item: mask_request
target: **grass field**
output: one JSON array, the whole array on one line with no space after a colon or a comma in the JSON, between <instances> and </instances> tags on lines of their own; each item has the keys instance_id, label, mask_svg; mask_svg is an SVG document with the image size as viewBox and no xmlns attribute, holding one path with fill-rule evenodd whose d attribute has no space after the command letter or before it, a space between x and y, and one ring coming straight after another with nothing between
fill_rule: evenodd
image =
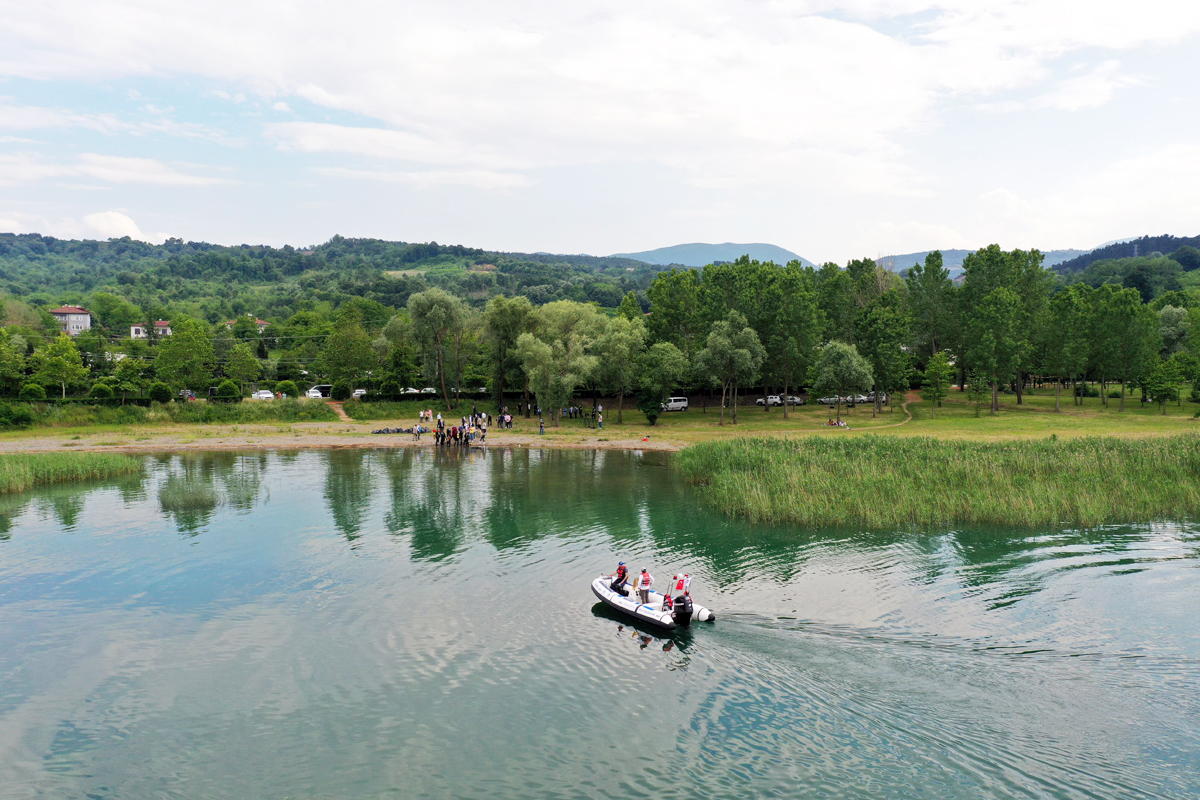
<instances>
[{"instance_id":1,"label":"grass field","mask_svg":"<svg viewBox=\"0 0 1200 800\"><path fill-rule=\"evenodd\" d=\"M867 435L853 438L808 437L797 439L762 438L700 443L677 455L678 468L718 509L758 521L820 527L923 528L970 524L1081 526L1195 517L1200 511L1200 435L1137 439L1106 437L1035 439L992 442Z\"/></svg>"},{"instance_id":2,"label":"grass field","mask_svg":"<svg viewBox=\"0 0 1200 800\"><path fill-rule=\"evenodd\" d=\"M37 486L89 479L104 479L139 472L144 468L143 458L123 454L90 452L59 452L61 453L7 454L0 458L0 493L24 491Z\"/></svg>"}]
</instances>

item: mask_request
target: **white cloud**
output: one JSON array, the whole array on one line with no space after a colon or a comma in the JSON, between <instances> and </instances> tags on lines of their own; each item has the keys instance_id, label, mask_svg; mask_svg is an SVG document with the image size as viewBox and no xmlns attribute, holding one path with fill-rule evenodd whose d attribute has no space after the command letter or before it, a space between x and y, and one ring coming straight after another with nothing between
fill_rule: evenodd
<instances>
[{"instance_id":1,"label":"white cloud","mask_svg":"<svg viewBox=\"0 0 1200 800\"><path fill-rule=\"evenodd\" d=\"M92 234L102 239L129 237L136 240L154 243L159 243L165 240L166 235L148 236L143 233L133 219L119 211L112 210L83 216L83 222Z\"/></svg>"},{"instance_id":2,"label":"white cloud","mask_svg":"<svg viewBox=\"0 0 1200 800\"><path fill-rule=\"evenodd\" d=\"M1069 78L1061 82L1052 90L1034 99L1032 105L1036 108L1052 108L1068 111L1077 111L1082 109L1099 107L1111 101L1119 88L1138 85L1142 82L1136 78L1119 75L1120 61L1110 59L1084 75Z\"/></svg>"},{"instance_id":3,"label":"white cloud","mask_svg":"<svg viewBox=\"0 0 1200 800\"><path fill-rule=\"evenodd\" d=\"M281 101L276 101L278 102L273 103L271 107L274 110L287 113L291 113L292 111L291 107L285 102Z\"/></svg>"},{"instance_id":4,"label":"white cloud","mask_svg":"<svg viewBox=\"0 0 1200 800\"><path fill-rule=\"evenodd\" d=\"M110 134L123 130L127 130L130 126L110 114L83 114L64 109L17 105L9 103L0 104L0 130L16 130L25 131L39 129L68 128L82 128L102 133Z\"/></svg>"},{"instance_id":5,"label":"white cloud","mask_svg":"<svg viewBox=\"0 0 1200 800\"><path fill-rule=\"evenodd\" d=\"M533 183L528 177L518 174L479 170L435 170L413 171L364 170L332 167L313 169L319 174L331 177L404 184L420 188L431 188L443 186L465 186L486 190L495 190L516 188L529 186Z\"/></svg>"},{"instance_id":6,"label":"white cloud","mask_svg":"<svg viewBox=\"0 0 1200 800\"><path fill-rule=\"evenodd\" d=\"M11 185L61 179L91 179L120 184L128 183L158 186L203 186L230 183L227 179L184 173L153 159L134 158L84 153L73 163L62 163L26 155L0 155L0 185Z\"/></svg>"}]
</instances>

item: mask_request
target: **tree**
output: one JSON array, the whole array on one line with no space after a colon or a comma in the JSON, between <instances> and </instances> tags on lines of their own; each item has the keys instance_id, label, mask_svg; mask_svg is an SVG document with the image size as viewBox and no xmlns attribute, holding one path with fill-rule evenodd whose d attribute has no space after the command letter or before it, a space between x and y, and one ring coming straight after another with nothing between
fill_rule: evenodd
<instances>
[{"instance_id":1,"label":"tree","mask_svg":"<svg viewBox=\"0 0 1200 800\"><path fill-rule=\"evenodd\" d=\"M629 290L623 297L617 311L618 316L631 320L642 320L644 316L642 308L634 292Z\"/></svg>"},{"instance_id":2,"label":"tree","mask_svg":"<svg viewBox=\"0 0 1200 800\"><path fill-rule=\"evenodd\" d=\"M101 327L115 330L125 328L127 334L129 326L144 322L145 314L142 309L131 303L127 299L108 292L95 292L86 306Z\"/></svg>"},{"instance_id":3,"label":"tree","mask_svg":"<svg viewBox=\"0 0 1200 800\"><path fill-rule=\"evenodd\" d=\"M979 302L967 324L968 343L967 348L968 360L977 375L985 376L992 384L991 413L997 413L999 406L998 400L999 386L1013 377L1024 356L1027 340L1022 329L1022 317L1019 296L1010 289L1001 287L991 291Z\"/></svg>"},{"instance_id":4,"label":"tree","mask_svg":"<svg viewBox=\"0 0 1200 800\"><path fill-rule=\"evenodd\" d=\"M591 352L604 326L604 321L594 306L568 301L554 301L535 310L533 316L535 333L522 333L517 340L516 356L526 374L544 415L548 411L555 426L559 426L560 410L569 403L575 391L595 374L598 359Z\"/></svg>"},{"instance_id":5,"label":"tree","mask_svg":"<svg viewBox=\"0 0 1200 800\"><path fill-rule=\"evenodd\" d=\"M293 381L285 379L276 384L275 389L276 392L287 397L294 398L299 397L299 392L297 386Z\"/></svg>"},{"instance_id":6,"label":"tree","mask_svg":"<svg viewBox=\"0 0 1200 800\"><path fill-rule=\"evenodd\" d=\"M449 362L453 355L453 345L464 324L465 309L461 301L444 290L437 287L411 295L408 302L408 309L412 318L414 335L424 350L426 375L440 386L443 399L448 411L451 407L446 378Z\"/></svg>"},{"instance_id":7,"label":"tree","mask_svg":"<svg viewBox=\"0 0 1200 800\"><path fill-rule=\"evenodd\" d=\"M19 399L25 402L37 402L46 400L46 392L44 387L38 384L32 383L27 383L19 390Z\"/></svg>"},{"instance_id":8,"label":"tree","mask_svg":"<svg viewBox=\"0 0 1200 800\"><path fill-rule=\"evenodd\" d=\"M953 369L946 352L937 352L930 358L925 370L923 383L924 399L931 401L930 412L933 419L935 407L941 407L943 400L947 397L954 373Z\"/></svg>"},{"instance_id":9,"label":"tree","mask_svg":"<svg viewBox=\"0 0 1200 800\"><path fill-rule=\"evenodd\" d=\"M220 400L231 402L240 402L242 398L242 391L236 382L231 379L225 379L218 385L215 397Z\"/></svg>"},{"instance_id":10,"label":"tree","mask_svg":"<svg viewBox=\"0 0 1200 800\"><path fill-rule=\"evenodd\" d=\"M148 394L151 401L161 403L167 403L171 401L172 397L172 393L170 387L164 382L159 381L152 384L149 389Z\"/></svg>"},{"instance_id":11,"label":"tree","mask_svg":"<svg viewBox=\"0 0 1200 800\"><path fill-rule=\"evenodd\" d=\"M855 302L855 288L853 279L835 263L826 263L817 273L818 302L826 324L825 338L831 340L840 340L853 343L854 323L857 313Z\"/></svg>"},{"instance_id":12,"label":"tree","mask_svg":"<svg viewBox=\"0 0 1200 800\"><path fill-rule=\"evenodd\" d=\"M1144 382L1145 390L1160 407L1164 416L1167 401L1178 399L1179 387L1183 377L1179 369L1179 362L1172 359L1158 360Z\"/></svg>"},{"instance_id":13,"label":"tree","mask_svg":"<svg viewBox=\"0 0 1200 800\"><path fill-rule=\"evenodd\" d=\"M43 383L58 384L61 388L61 395L64 400L67 386L78 383L87 376L88 370L83 364L81 355L72 338L63 332L44 348L34 353L34 358L36 366L35 379Z\"/></svg>"},{"instance_id":14,"label":"tree","mask_svg":"<svg viewBox=\"0 0 1200 800\"><path fill-rule=\"evenodd\" d=\"M358 321L349 320L338 326L327 340L320 357L322 373L335 382L341 380L354 381L360 379L378 363L370 338Z\"/></svg>"},{"instance_id":15,"label":"tree","mask_svg":"<svg viewBox=\"0 0 1200 800\"><path fill-rule=\"evenodd\" d=\"M114 373L116 391L121 392L122 405L130 393L137 394L143 390L146 384L145 375L149 365L142 358L126 357L117 363Z\"/></svg>"},{"instance_id":16,"label":"tree","mask_svg":"<svg viewBox=\"0 0 1200 800\"><path fill-rule=\"evenodd\" d=\"M1178 306L1166 305L1158 312L1159 322L1159 334L1163 341L1163 357L1168 357L1182 350L1187 346L1185 340L1189 332L1189 316L1188 309Z\"/></svg>"},{"instance_id":17,"label":"tree","mask_svg":"<svg viewBox=\"0 0 1200 800\"><path fill-rule=\"evenodd\" d=\"M686 375L688 367L687 359L681 351L669 342L660 342L653 345L640 356L637 363L639 389L637 399L637 406L645 415L651 426L655 425L662 408L671 391Z\"/></svg>"},{"instance_id":18,"label":"tree","mask_svg":"<svg viewBox=\"0 0 1200 800\"><path fill-rule=\"evenodd\" d=\"M18 351L9 338L0 336L0 394L11 396L16 395L25 379L25 370L26 360L23 352Z\"/></svg>"},{"instance_id":19,"label":"tree","mask_svg":"<svg viewBox=\"0 0 1200 800\"><path fill-rule=\"evenodd\" d=\"M514 351L518 337L528 329L533 308L528 298L521 296L510 298L500 295L488 301L483 317L484 337L491 355L493 391L498 405L503 405L503 397L510 371L517 367Z\"/></svg>"},{"instance_id":20,"label":"tree","mask_svg":"<svg viewBox=\"0 0 1200 800\"><path fill-rule=\"evenodd\" d=\"M1092 290L1088 285L1080 283L1071 286L1055 295L1051 300L1050 315L1057 325L1043 327L1043 350L1046 367L1056 378L1056 391L1055 410L1059 411L1059 389L1064 377L1071 380L1074 404L1082 402L1075 390L1076 381L1086 375L1091 347L1093 303Z\"/></svg>"},{"instance_id":21,"label":"tree","mask_svg":"<svg viewBox=\"0 0 1200 800\"><path fill-rule=\"evenodd\" d=\"M788 417L789 405L786 401L791 389L796 386L808 372L825 322L820 307L810 271L803 268L799 262L792 261L776 275L774 290L779 296L777 318L769 345L772 373L781 382L784 397L783 416Z\"/></svg>"},{"instance_id":22,"label":"tree","mask_svg":"<svg viewBox=\"0 0 1200 800\"><path fill-rule=\"evenodd\" d=\"M337 401L345 401L350 399L352 395L352 390L351 385L346 379L339 379L332 385L330 393L330 399Z\"/></svg>"},{"instance_id":23,"label":"tree","mask_svg":"<svg viewBox=\"0 0 1200 800\"><path fill-rule=\"evenodd\" d=\"M598 358L597 378L603 387L617 395L617 424L623 424L623 401L625 396L632 392L641 375L640 358L645 347L645 326L640 317L629 318L619 315L610 320L596 343L595 351Z\"/></svg>"},{"instance_id":24,"label":"tree","mask_svg":"<svg viewBox=\"0 0 1200 800\"><path fill-rule=\"evenodd\" d=\"M875 417L880 409L883 394L907 390L911 368L911 360L905 345L909 338L911 326L911 320L903 309L902 300L898 292L890 290L871 302L865 310L858 324L859 351L872 367L873 385L875 396L872 413Z\"/></svg>"},{"instance_id":25,"label":"tree","mask_svg":"<svg viewBox=\"0 0 1200 800\"><path fill-rule=\"evenodd\" d=\"M810 382L814 392L821 394L834 395L838 398L836 405L837 420L840 422L841 397L857 391L864 391L870 387L873 381L871 365L858 352L854 345L839 341L834 341L826 344L822 349L813 367Z\"/></svg>"},{"instance_id":26,"label":"tree","mask_svg":"<svg viewBox=\"0 0 1200 800\"><path fill-rule=\"evenodd\" d=\"M88 397L94 399L111 399L113 396L113 391L108 385L102 382L95 382L89 390Z\"/></svg>"},{"instance_id":27,"label":"tree","mask_svg":"<svg viewBox=\"0 0 1200 800\"><path fill-rule=\"evenodd\" d=\"M1137 381L1149 372L1161 349L1158 316L1150 309L1143 305L1137 292L1131 289L1117 289L1110 285L1099 292L1100 301L1097 308L1101 330L1107 341L1109 373L1121 382L1121 394L1119 410L1123 412L1127 384Z\"/></svg>"},{"instance_id":28,"label":"tree","mask_svg":"<svg viewBox=\"0 0 1200 800\"><path fill-rule=\"evenodd\" d=\"M229 378L238 382L243 394L246 383L257 380L261 375L262 369L259 361L250 345L245 342L240 342L231 349L224 371Z\"/></svg>"},{"instance_id":29,"label":"tree","mask_svg":"<svg viewBox=\"0 0 1200 800\"><path fill-rule=\"evenodd\" d=\"M765 352L757 334L740 312L734 310L713 325L707 339L705 348L696 355L699 368L722 387L722 410L719 424L723 425L726 398L730 396L733 408L733 423L737 424L737 387L755 379L765 358Z\"/></svg>"},{"instance_id":30,"label":"tree","mask_svg":"<svg viewBox=\"0 0 1200 800\"><path fill-rule=\"evenodd\" d=\"M980 410L983 404L989 400L991 396L991 390L988 382L986 378L978 373L972 373L969 378L967 393L968 400L974 404L974 410L976 419L980 416Z\"/></svg>"},{"instance_id":31,"label":"tree","mask_svg":"<svg viewBox=\"0 0 1200 800\"><path fill-rule=\"evenodd\" d=\"M951 305L953 288L948 271L943 265L943 257L941 251L934 251L927 254L923 265L916 264L908 270L905 280L908 290L908 300L912 311L913 337L923 357L930 357L938 352L944 343L948 318L953 310Z\"/></svg>"},{"instance_id":32,"label":"tree","mask_svg":"<svg viewBox=\"0 0 1200 800\"><path fill-rule=\"evenodd\" d=\"M154 361L157 377L175 388L186 388L197 392L205 390L211 384L215 359L213 346L205 326L197 320L185 318L173 321L171 337L164 337Z\"/></svg>"}]
</instances>

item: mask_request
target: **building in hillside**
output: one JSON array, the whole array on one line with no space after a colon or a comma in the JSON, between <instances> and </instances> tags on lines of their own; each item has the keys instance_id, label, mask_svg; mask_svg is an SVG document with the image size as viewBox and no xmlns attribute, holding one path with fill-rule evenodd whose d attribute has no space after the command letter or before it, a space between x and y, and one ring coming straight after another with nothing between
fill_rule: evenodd
<instances>
[{"instance_id":1,"label":"building in hillside","mask_svg":"<svg viewBox=\"0 0 1200 800\"><path fill-rule=\"evenodd\" d=\"M91 315L87 309L77 306L62 306L55 309L50 310L50 314L54 316L64 331L73 336L77 336L82 332L91 328Z\"/></svg>"},{"instance_id":2,"label":"building in hillside","mask_svg":"<svg viewBox=\"0 0 1200 800\"><path fill-rule=\"evenodd\" d=\"M259 333L262 333L270 323L261 319L253 318ZM237 320L228 320L224 323L227 329L232 329ZM252 319L252 315L248 314L245 316Z\"/></svg>"},{"instance_id":3,"label":"building in hillside","mask_svg":"<svg viewBox=\"0 0 1200 800\"><path fill-rule=\"evenodd\" d=\"M173 333L170 326L170 321L158 320L153 323L153 331L156 337L169 336ZM149 328L143 324L137 324L130 327L130 337L134 339L144 339L149 338Z\"/></svg>"}]
</instances>

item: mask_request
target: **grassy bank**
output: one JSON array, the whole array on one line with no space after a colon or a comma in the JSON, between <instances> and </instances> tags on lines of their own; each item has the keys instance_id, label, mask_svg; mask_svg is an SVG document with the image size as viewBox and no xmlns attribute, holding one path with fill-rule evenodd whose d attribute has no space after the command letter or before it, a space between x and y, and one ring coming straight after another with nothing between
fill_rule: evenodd
<instances>
[{"instance_id":1,"label":"grassy bank","mask_svg":"<svg viewBox=\"0 0 1200 800\"><path fill-rule=\"evenodd\" d=\"M5 404L0 411L0 420L20 419L22 427L73 428L96 425L117 425L213 423L246 424L269 422L334 422L340 418L323 400L281 400L228 403L200 401L185 403L175 402L144 407L131 405L95 406L76 404Z\"/></svg>"},{"instance_id":2,"label":"grassy bank","mask_svg":"<svg viewBox=\"0 0 1200 800\"><path fill-rule=\"evenodd\" d=\"M43 485L82 480L110 478L140 472L144 465L143 458L115 453L73 452L65 453L10 454L0 457L0 493L18 492Z\"/></svg>"},{"instance_id":3,"label":"grassy bank","mask_svg":"<svg viewBox=\"0 0 1200 800\"><path fill-rule=\"evenodd\" d=\"M873 528L934 527L959 524L1082 525L1184 518L1200 514L1200 436L1188 435L1141 439L1083 437L1066 440L1049 439L990 442L868 435L854 438L804 437L701 442L678 454L679 469L719 509L758 521L820 527L853 526Z\"/></svg>"}]
</instances>

